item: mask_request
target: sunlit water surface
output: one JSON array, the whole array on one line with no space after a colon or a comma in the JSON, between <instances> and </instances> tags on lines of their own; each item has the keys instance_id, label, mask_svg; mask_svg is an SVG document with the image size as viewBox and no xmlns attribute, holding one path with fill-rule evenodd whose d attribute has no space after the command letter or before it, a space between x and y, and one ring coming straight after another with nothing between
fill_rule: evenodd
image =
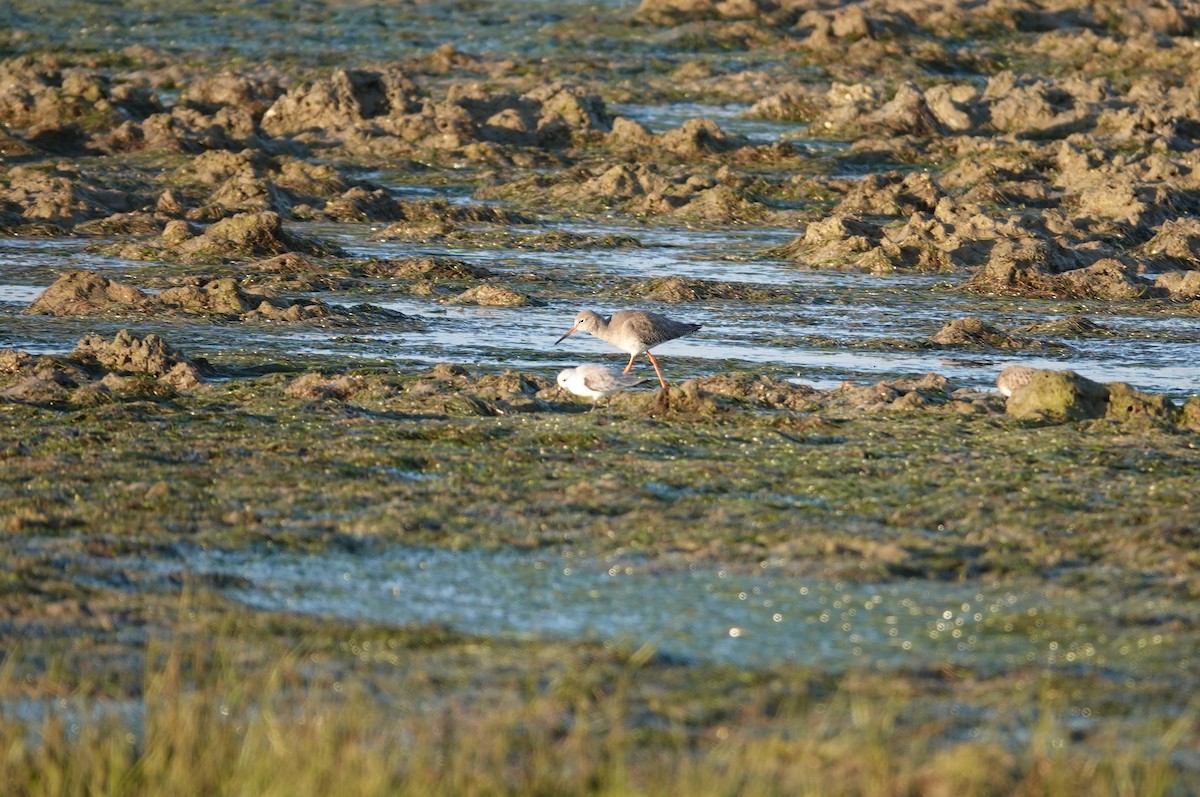
<instances>
[{"instance_id":1,"label":"sunlit water surface","mask_svg":"<svg viewBox=\"0 0 1200 797\"><path fill-rule=\"evenodd\" d=\"M983 298L950 290L943 276L819 271L783 261L746 257L790 239L790 232L774 230L703 231L587 224L553 226L582 235L631 234L644 244L638 248L532 251L504 247L480 248L370 241L363 227L324 225L305 230L334 240L353 256L383 258L430 254L457 257L488 268L537 299L540 282L521 282L522 275L558 276L584 285L618 277L640 280L674 276L782 290L781 300L696 302L667 305L614 300L601 290L586 299L564 300L551 293L541 306L486 308L430 298L389 295L386 283L370 294L321 294L323 301L347 305L369 302L422 320L420 330L383 323L351 329L293 325L216 324L200 319L47 319L20 314L61 271L88 267L119 276L144 265L88 253L80 241L8 240L0 242L0 338L7 345L38 353L68 352L83 333L131 326L186 341L189 354L206 355L234 349L262 352L264 357L304 354L352 361L361 358L392 360L401 370L446 361L485 367L539 370L549 377L560 368L593 361L621 366L626 355L583 333L553 345L583 306L605 313L628 306L657 310L704 325L698 334L656 348L671 380L745 368L827 389L845 380L865 382L941 373L958 386L988 389L1001 369L1013 362L1048 368L1070 368L1099 381L1125 381L1141 389L1181 396L1200 392L1200 333L1191 317L1135 314L1133 306ZM1050 341L1066 345L1025 351L922 346L948 320L974 315L1018 334L1024 326L1070 314L1088 312L1112 334Z\"/></svg>"}]
</instances>

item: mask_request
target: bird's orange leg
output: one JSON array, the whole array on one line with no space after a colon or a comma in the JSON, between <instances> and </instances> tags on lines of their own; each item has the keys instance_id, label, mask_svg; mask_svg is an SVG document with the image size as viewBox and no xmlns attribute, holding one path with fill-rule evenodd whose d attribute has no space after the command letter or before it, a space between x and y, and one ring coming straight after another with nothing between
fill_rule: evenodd
<instances>
[{"instance_id":1,"label":"bird's orange leg","mask_svg":"<svg viewBox=\"0 0 1200 797\"><path fill-rule=\"evenodd\" d=\"M622 372L622 374L628 374L632 368L634 361L636 357L636 352L633 354L631 354L630 360L625 368Z\"/></svg>"},{"instance_id":2,"label":"bird's orange leg","mask_svg":"<svg viewBox=\"0 0 1200 797\"><path fill-rule=\"evenodd\" d=\"M661 387L665 391L669 389L664 379L658 364L652 354L648 350L646 354L653 366L660 382Z\"/></svg>"}]
</instances>

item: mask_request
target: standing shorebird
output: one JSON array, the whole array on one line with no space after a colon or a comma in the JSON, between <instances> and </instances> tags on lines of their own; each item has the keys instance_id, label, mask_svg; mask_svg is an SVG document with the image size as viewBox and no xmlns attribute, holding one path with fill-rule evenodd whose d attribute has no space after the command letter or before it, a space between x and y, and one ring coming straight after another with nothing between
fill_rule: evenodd
<instances>
[{"instance_id":1,"label":"standing shorebird","mask_svg":"<svg viewBox=\"0 0 1200 797\"><path fill-rule=\"evenodd\" d=\"M644 378L622 374L603 366L591 365L583 365L572 368L566 368L557 375L557 385L575 395L592 399L593 408L598 400L607 396L635 386L649 380Z\"/></svg>"},{"instance_id":2,"label":"standing shorebird","mask_svg":"<svg viewBox=\"0 0 1200 797\"><path fill-rule=\"evenodd\" d=\"M608 318L603 317L591 310L583 310L578 313L571 329L556 341L555 346L576 331L584 331L630 354L630 359L622 374L628 374L637 356L645 352L656 372L662 388L665 392L668 388L657 362L649 350L658 345L694 333L702 327L698 324L676 321L659 314L641 311L618 311Z\"/></svg>"}]
</instances>

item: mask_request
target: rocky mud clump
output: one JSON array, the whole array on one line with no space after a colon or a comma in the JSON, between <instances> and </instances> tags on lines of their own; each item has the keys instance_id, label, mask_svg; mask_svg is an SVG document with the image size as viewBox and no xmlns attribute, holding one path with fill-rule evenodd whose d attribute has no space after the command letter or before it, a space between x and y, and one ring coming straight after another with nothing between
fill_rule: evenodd
<instances>
[{"instance_id":1,"label":"rocky mud clump","mask_svg":"<svg viewBox=\"0 0 1200 797\"><path fill-rule=\"evenodd\" d=\"M84 405L110 400L117 396L173 396L178 391L194 390L202 386L209 368L206 361L187 357L153 332L140 338L123 329L110 341L96 334L89 334L80 340L74 350L64 357L36 356L10 349L0 350L0 395L4 400L51 404L67 402Z\"/></svg>"},{"instance_id":2,"label":"rocky mud clump","mask_svg":"<svg viewBox=\"0 0 1200 797\"><path fill-rule=\"evenodd\" d=\"M196 316L227 321L254 322L307 322L320 324L352 326L359 324L384 322L408 329L416 328L420 323L399 312L366 305L347 307L333 306L319 300L298 299L293 300L250 293L230 277L210 279L184 278L184 284L151 294L93 271L73 271L62 275L27 308L26 313L55 316Z\"/></svg>"}]
</instances>

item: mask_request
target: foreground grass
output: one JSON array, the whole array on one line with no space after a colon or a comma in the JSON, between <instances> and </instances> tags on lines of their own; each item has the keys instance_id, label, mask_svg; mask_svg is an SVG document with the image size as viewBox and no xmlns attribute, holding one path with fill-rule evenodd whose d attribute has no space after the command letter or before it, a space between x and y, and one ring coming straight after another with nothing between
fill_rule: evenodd
<instances>
[{"instance_id":1,"label":"foreground grass","mask_svg":"<svg viewBox=\"0 0 1200 797\"><path fill-rule=\"evenodd\" d=\"M1036 718L1023 737L1014 737L1001 715L971 738L946 739L945 727L872 677L849 676L827 693L811 684L785 697L761 685L744 693L741 708L701 727L646 722L647 682L661 680L645 651L581 663L527 686L521 700L452 699L422 706L404 698L404 683L380 690L348 672L331 681L307 677L312 662L294 648L249 667L236 663L244 657L245 641L229 638L217 642L176 640L152 645L140 695L124 702L98 700L85 688L54 698L29 698L39 684L15 679L11 656L0 684L0 778L6 795L356 795L438 794L947 795L1164 795L1189 793L1171 757L1194 731L1194 710L1161 727L1155 738L1134 742L1113 730L1096 734L1084 745L1069 726L1057 689L1046 682L1008 710Z\"/></svg>"}]
</instances>

